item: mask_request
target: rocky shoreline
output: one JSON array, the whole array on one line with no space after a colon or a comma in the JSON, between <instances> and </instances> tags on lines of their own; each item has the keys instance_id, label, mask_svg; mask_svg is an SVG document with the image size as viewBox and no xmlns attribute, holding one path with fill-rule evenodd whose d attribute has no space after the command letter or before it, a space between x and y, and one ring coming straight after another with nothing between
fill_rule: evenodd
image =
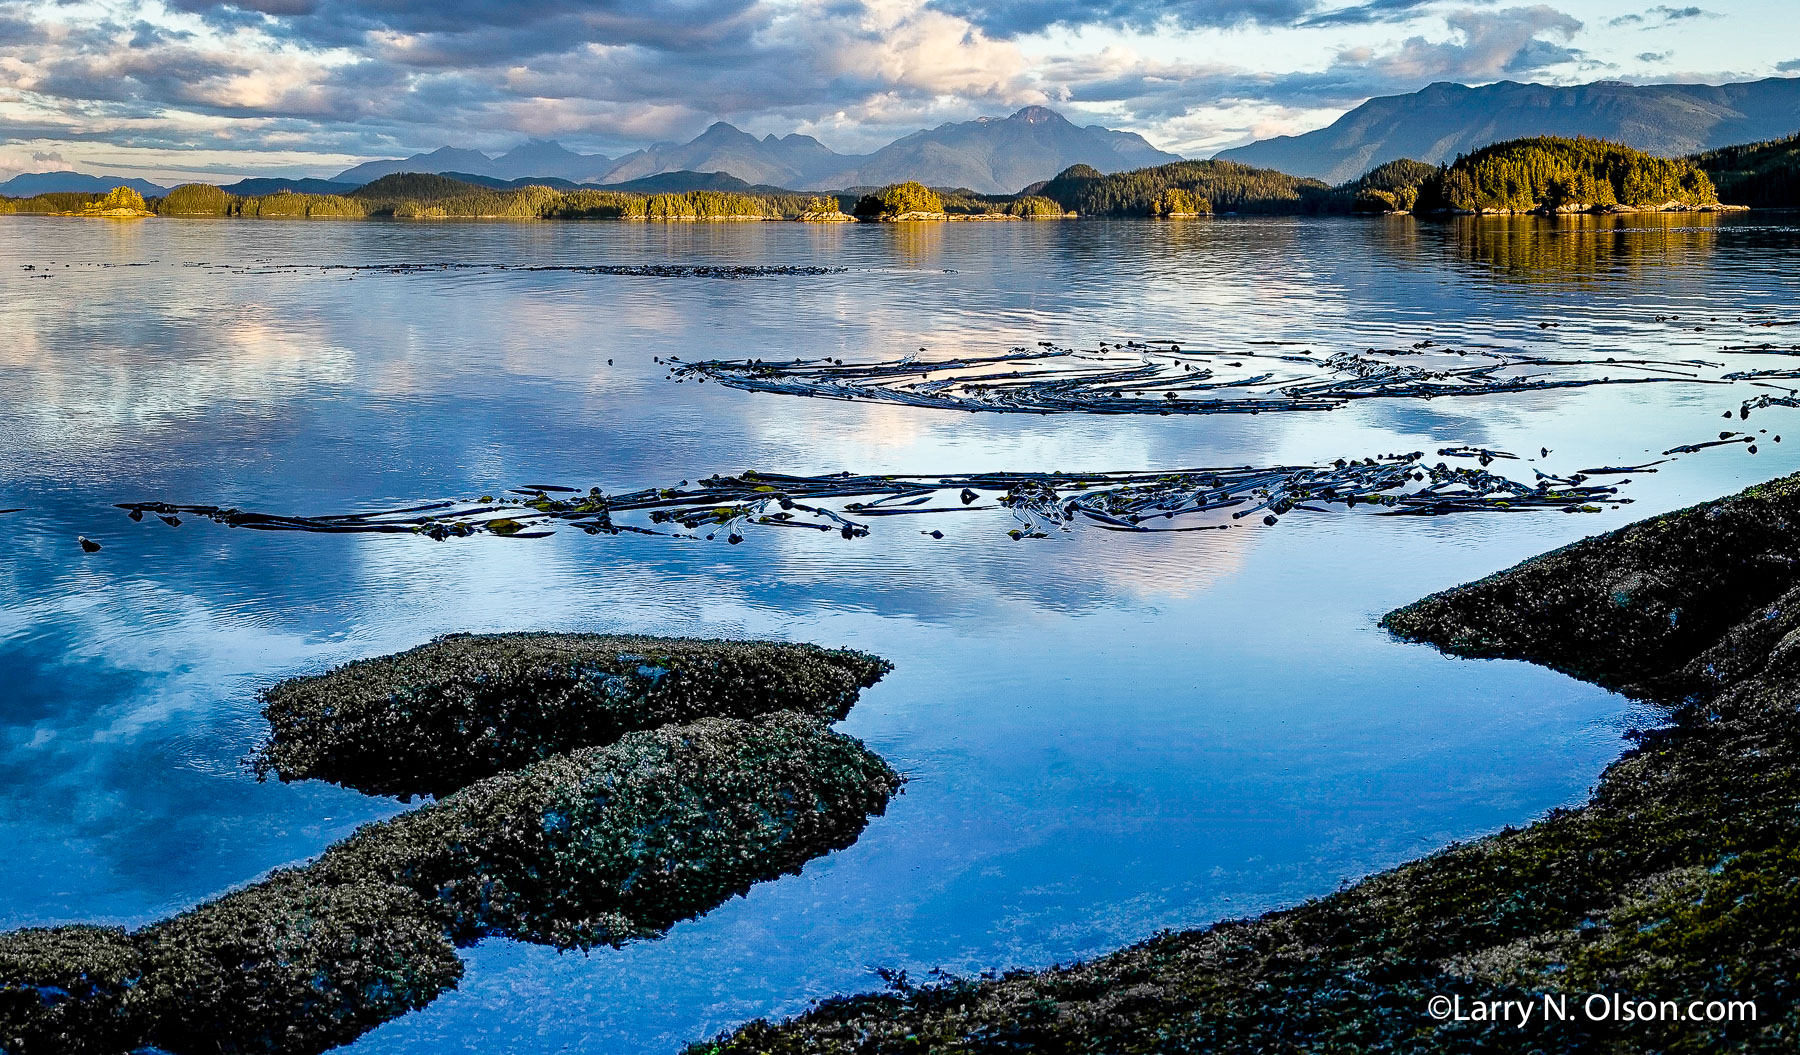
<instances>
[{"instance_id":1,"label":"rocky shoreline","mask_svg":"<svg viewBox=\"0 0 1800 1055\"><path fill-rule=\"evenodd\" d=\"M1382 622L1393 634L1467 657L1526 659L1668 707L1667 726L1633 735L1634 746L1602 775L1588 804L1412 862L1291 910L1159 937L1085 964L971 979L827 1001L787 1023L756 1022L690 1049L690 1055L1043 1051L1072 1052L1635 1052L1792 1051L1800 1026L1793 993L1800 964L1800 576L1800 474L1578 543L1391 613ZM1522 1024L1469 1010L1530 1006L1541 1014ZM1456 1002L1449 1018L1433 1014L1432 997ZM1546 998L1570 1015L1546 1022Z\"/></svg>"}]
</instances>

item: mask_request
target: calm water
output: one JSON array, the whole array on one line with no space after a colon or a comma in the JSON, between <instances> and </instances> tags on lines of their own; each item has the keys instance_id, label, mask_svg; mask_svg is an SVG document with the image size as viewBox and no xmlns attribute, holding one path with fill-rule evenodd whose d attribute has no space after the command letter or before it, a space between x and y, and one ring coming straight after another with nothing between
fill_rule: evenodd
<instances>
[{"instance_id":1,"label":"calm water","mask_svg":"<svg viewBox=\"0 0 1800 1055\"><path fill-rule=\"evenodd\" d=\"M1726 361L1721 345L1800 336L1736 320L1800 318L1800 234L1782 217L1463 222L1221 219L1193 224L969 224L921 227L529 225L0 220L0 507L28 507L0 519L0 925L150 921L309 855L399 805L322 785L258 785L239 765L262 734L255 693L276 680L460 630L546 628L782 637L875 650L898 664L844 724L913 779L858 844L638 947L579 956L494 941L474 951L462 989L352 1045L361 1053L667 1052L752 1016L795 1013L814 998L878 986L872 967L966 971L1082 958L1156 932L1289 904L1431 849L1578 801L1643 711L1598 690L1522 664L1460 662L1388 640L1373 624L1382 611L1570 540L1800 467L1800 411L1767 409L1747 423L1793 439L1701 452L1635 479L1624 511L1447 517L1288 516L1277 528L1136 537L1095 531L1013 543L1006 513L880 524L870 539L753 532L743 545L568 533L541 542L287 535L130 523L109 504L145 498L315 512L476 494L534 479L622 490L734 470L951 472L1309 462L1465 443L1551 456L1497 467L1565 472L1713 437L1748 389L1653 385L1422 402L1372 401L1329 414L1165 418L980 416L759 395L666 381L653 356L879 358L1150 336L1227 349L1260 340L1300 340L1319 353L1433 340L1581 354ZM727 281L482 270L395 274L293 266L434 262L834 264L850 273Z\"/></svg>"}]
</instances>

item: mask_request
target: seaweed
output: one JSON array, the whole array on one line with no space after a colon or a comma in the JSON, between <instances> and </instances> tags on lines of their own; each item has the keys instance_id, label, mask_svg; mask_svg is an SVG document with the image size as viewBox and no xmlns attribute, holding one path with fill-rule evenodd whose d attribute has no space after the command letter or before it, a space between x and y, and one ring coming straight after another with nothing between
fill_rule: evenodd
<instances>
[{"instance_id":1,"label":"seaweed","mask_svg":"<svg viewBox=\"0 0 1800 1055\"><path fill-rule=\"evenodd\" d=\"M1202 350L1170 340L1132 341L1085 350L1040 342L1036 348L1016 347L995 355L932 359L911 356L883 362L847 364L838 359L775 361L758 359L666 360L672 381L712 381L745 391L955 410L1008 413L1201 414L1330 411L1361 399L1460 397L1640 383L1729 383L1680 370L1717 364L1626 359L1564 359L1494 348L1454 349L1423 340L1411 347L1334 353Z\"/></svg>"},{"instance_id":2,"label":"seaweed","mask_svg":"<svg viewBox=\"0 0 1800 1055\"><path fill-rule=\"evenodd\" d=\"M246 511L231 507L143 502L119 503L135 521L150 512L165 517L186 514L253 530L422 535L439 541L481 535L518 539L546 537L559 524L594 534L680 535L701 532L737 543L750 528L815 530L852 539L869 535L871 519L1008 509L1017 521L1012 538L1041 538L1082 525L1113 531L1143 532L1222 529L1259 514L1267 525L1293 509L1314 513L1357 509L1392 516L1549 509L1593 513L1603 501L1622 505L1616 486L1542 474L1529 484L1480 469L1425 463L1422 451L1316 465L1084 472L993 472L966 474L834 474L807 476L754 471L617 494L547 485L515 489L516 497L443 500L393 510L307 516Z\"/></svg>"},{"instance_id":3,"label":"seaweed","mask_svg":"<svg viewBox=\"0 0 1800 1055\"><path fill-rule=\"evenodd\" d=\"M443 795L479 780L572 750L611 743L626 733L707 717L749 717L794 709L826 722L844 718L860 693L892 668L887 662L863 653L798 644L594 635L530 633L447 637L396 655L354 662L323 675L285 681L263 694L271 736L254 761L258 772L285 780L322 779L377 795Z\"/></svg>"}]
</instances>

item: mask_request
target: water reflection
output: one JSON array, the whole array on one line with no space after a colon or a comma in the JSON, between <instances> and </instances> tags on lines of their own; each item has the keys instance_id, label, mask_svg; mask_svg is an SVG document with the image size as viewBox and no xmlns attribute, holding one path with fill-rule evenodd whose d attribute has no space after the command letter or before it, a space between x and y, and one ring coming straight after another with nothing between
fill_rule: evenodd
<instances>
[{"instance_id":1,"label":"water reflection","mask_svg":"<svg viewBox=\"0 0 1800 1055\"><path fill-rule=\"evenodd\" d=\"M1722 213L1651 213L1622 215L1572 215L1553 217L1462 217L1455 220L1457 242L1464 259L1489 267L1509 278L1583 287L1610 281L1621 271L1650 267L1703 269L1716 248Z\"/></svg>"},{"instance_id":2,"label":"water reflection","mask_svg":"<svg viewBox=\"0 0 1800 1055\"><path fill-rule=\"evenodd\" d=\"M0 507L15 506L0 564L0 818L0 923L151 919L307 855L398 805L316 785L257 785L237 765L261 734L255 692L273 680L460 630L554 628L775 636L868 648L899 664L846 725L915 781L858 845L675 930L665 942L582 959L496 944L480 950L463 990L358 1042L364 1052L597 1050L660 1053L739 1020L874 983L865 966L981 968L1085 956L1164 927L1196 924L1329 891L1339 880L1579 798L1633 720L1620 700L1539 669L1457 662L1389 642L1371 626L1382 610L1581 536L1796 468L1793 442L1695 454L1631 485L1636 504L1604 515L1424 520L1286 517L1277 530L1138 537L1093 533L1015 544L1004 511L956 518L941 541L901 529L854 542L802 532L752 535L742 546L560 534L540 543L300 536L129 523L110 503L155 498L318 512L464 494L540 479L624 490L739 469L929 473L1311 462L1464 443L1553 452L1555 467L1619 463L1716 433L1726 394L1657 386L1359 406L1323 414L1197 419L985 416L770 397L665 381L655 356L891 357L1142 336L1224 348L1280 339L1322 352L1437 340L1574 354L1716 359L1733 334L1657 322L1657 316L1790 311L1800 287L1793 230L1752 217L1442 223L1243 218L1180 224L709 225L83 224L24 217L0 223ZM724 281L518 272L347 274L274 265L432 261L813 264L858 268L845 274ZM1784 410L1748 422L1781 431Z\"/></svg>"}]
</instances>

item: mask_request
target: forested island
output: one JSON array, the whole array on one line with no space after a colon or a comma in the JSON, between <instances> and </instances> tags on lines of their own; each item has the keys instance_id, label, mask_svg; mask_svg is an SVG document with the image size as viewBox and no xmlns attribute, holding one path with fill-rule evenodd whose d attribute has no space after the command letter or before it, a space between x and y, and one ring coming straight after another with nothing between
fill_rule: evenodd
<instances>
[{"instance_id":1,"label":"forested island","mask_svg":"<svg viewBox=\"0 0 1800 1055\"><path fill-rule=\"evenodd\" d=\"M208 183L179 185L160 198L136 199L134 215L223 218L724 221L804 220L809 222L1049 219L1075 217L1176 219L1222 213L1269 215L1421 214L1426 215L1711 210L1800 205L1800 141L1800 136L1671 160L1602 140L1540 137L1493 144L1441 167L1400 158L1339 186L1229 161L1184 161L1109 175L1080 164L1009 196L927 187L917 182L814 194L699 189L653 193L590 187L487 187L439 174L401 173L383 177L346 194L319 194L284 190L264 195L235 195ZM120 188L108 194L53 193L20 199L0 198L0 214L94 215Z\"/></svg>"},{"instance_id":2,"label":"forested island","mask_svg":"<svg viewBox=\"0 0 1800 1055\"><path fill-rule=\"evenodd\" d=\"M1712 179L1722 199L1740 205L1756 208L1800 208L1800 134L1782 139L1728 147L1697 155L1694 160Z\"/></svg>"}]
</instances>

